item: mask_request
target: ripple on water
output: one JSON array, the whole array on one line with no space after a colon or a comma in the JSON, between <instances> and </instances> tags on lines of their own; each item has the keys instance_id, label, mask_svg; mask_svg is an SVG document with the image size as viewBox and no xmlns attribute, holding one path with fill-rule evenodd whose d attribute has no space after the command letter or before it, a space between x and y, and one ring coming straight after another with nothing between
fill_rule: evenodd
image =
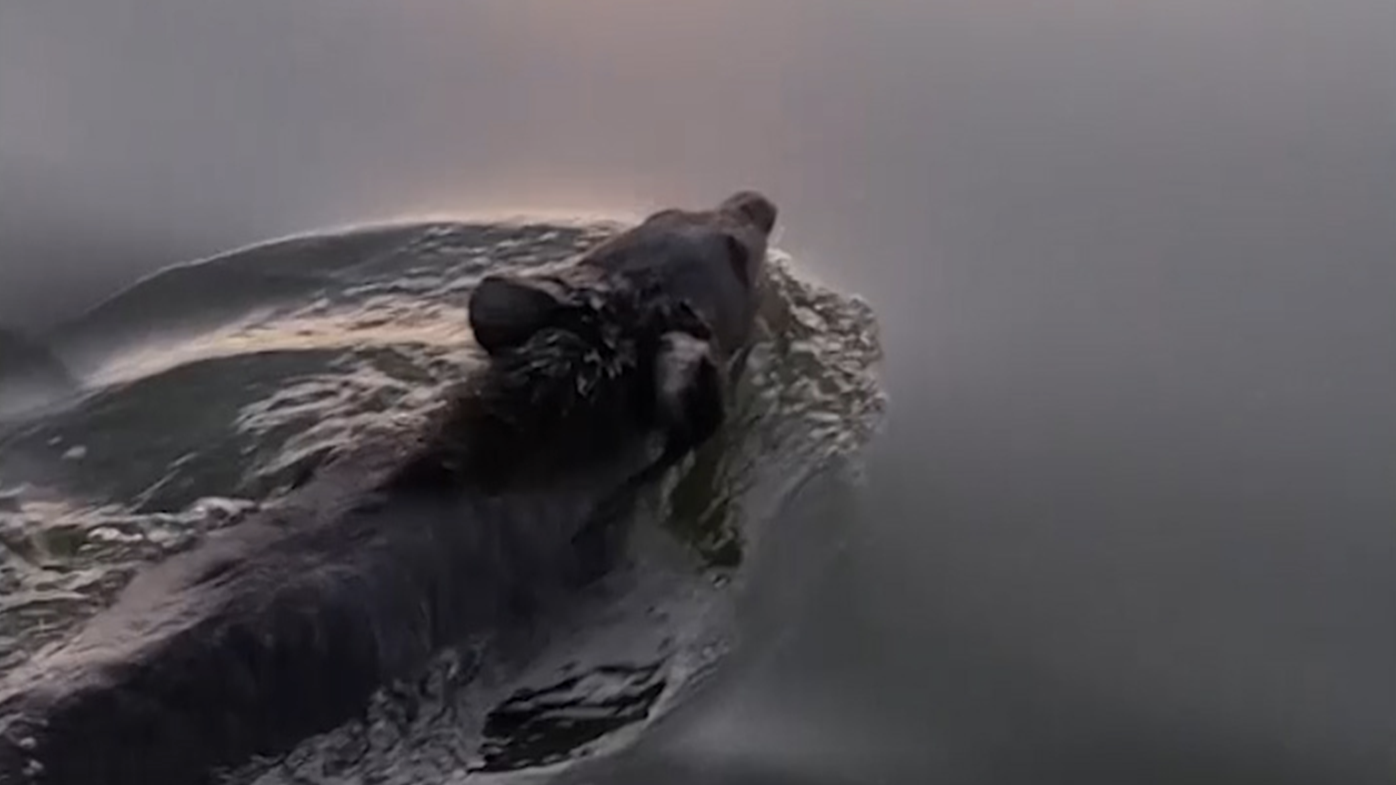
<instances>
[{"instance_id":1,"label":"ripple on water","mask_svg":"<svg viewBox=\"0 0 1396 785\"><path fill-rule=\"evenodd\" d=\"M213 529L235 524L329 457L353 451L378 436L412 430L433 410L445 387L476 364L463 302L485 270L535 270L564 262L617 230L617 224L432 224L278 241L149 278L53 336L87 370L89 389L79 401L0 434L0 518L0 674L10 669L105 606L139 567L191 546ZM263 783L360 780L415 782L553 766L608 747L651 720L726 650L734 584L768 521L796 485L833 463L855 455L880 422L885 402L874 372L881 359L876 322L868 304L800 277L789 257L773 251L765 285L766 336L754 352L730 425L676 474L641 516L662 526L638 526L633 564L539 628L512 639L482 639L445 653L419 682L381 691L364 719L310 741L290 755L241 770L234 779ZM220 289L236 292L237 308L215 299ZM98 336L109 337L106 354L93 351Z\"/></svg>"}]
</instances>

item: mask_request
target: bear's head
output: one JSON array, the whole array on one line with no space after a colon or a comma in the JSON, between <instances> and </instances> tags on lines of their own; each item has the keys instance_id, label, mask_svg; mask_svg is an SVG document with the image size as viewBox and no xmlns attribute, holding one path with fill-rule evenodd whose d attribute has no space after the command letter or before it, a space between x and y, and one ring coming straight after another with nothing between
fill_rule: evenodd
<instances>
[{"instance_id":1,"label":"bear's head","mask_svg":"<svg viewBox=\"0 0 1396 785\"><path fill-rule=\"evenodd\" d=\"M596 417L597 410L616 405L636 414L645 427L657 427L669 436L671 451L693 448L717 431L725 416L725 395L743 368L754 337L765 259L777 216L776 205L758 192L741 190L708 210L665 209L584 253L568 267L552 275L487 275L470 296L469 316L475 338L503 374L518 395L537 395L539 390L560 390L566 399L548 408L559 411L581 404L593 413L580 419L616 423L617 416ZM610 380L580 399L571 392L604 376ZM576 431L553 424L546 427L552 433Z\"/></svg>"},{"instance_id":2,"label":"bear's head","mask_svg":"<svg viewBox=\"0 0 1396 785\"><path fill-rule=\"evenodd\" d=\"M487 275L472 294L469 305L471 327L480 346L491 356L519 346L540 329L565 325L574 310L591 306L574 295L579 286L636 290L644 297L686 304L705 322L712 333L711 352L723 363L741 357L752 342L768 243L779 212L773 202L756 191L739 191L710 210L667 209L652 214L637 225L585 252L571 268L552 276Z\"/></svg>"}]
</instances>

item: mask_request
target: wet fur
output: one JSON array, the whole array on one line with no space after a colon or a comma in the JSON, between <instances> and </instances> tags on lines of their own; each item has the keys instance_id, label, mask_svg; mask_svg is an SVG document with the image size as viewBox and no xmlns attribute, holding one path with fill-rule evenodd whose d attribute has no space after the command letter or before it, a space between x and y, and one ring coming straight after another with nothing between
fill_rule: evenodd
<instances>
[{"instance_id":1,"label":"wet fur","mask_svg":"<svg viewBox=\"0 0 1396 785\"><path fill-rule=\"evenodd\" d=\"M707 325L712 354L728 376L741 375L752 340L769 237L776 221L777 207L757 191L740 191L708 210L665 209L649 216L643 222L587 251L568 269L556 275L540 277L487 276L472 298L471 323L481 345L492 354L519 344L541 328L564 324L577 312L573 291L600 283L604 287L620 285L635 291L663 292L670 300L682 302Z\"/></svg>"},{"instance_id":2,"label":"wet fur","mask_svg":"<svg viewBox=\"0 0 1396 785\"><path fill-rule=\"evenodd\" d=\"M14 673L0 692L0 783L189 785L210 781L217 769L279 752L355 717L377 688L419 673L436 651L475 635L529 622L540 607L610 568L614 522L638 489L711 435L722 423L725 375L706 353L714 338L708 317L659 279L607 274L568 288L566 317L535 328L513 346L497 346L483 372L457 389L421 442L375 453L367 464L330 465L280 506L138 576L112 608L94 618L70 644ZM666 352L687 346L673 363Z\"/></svg>"}]
</instances>

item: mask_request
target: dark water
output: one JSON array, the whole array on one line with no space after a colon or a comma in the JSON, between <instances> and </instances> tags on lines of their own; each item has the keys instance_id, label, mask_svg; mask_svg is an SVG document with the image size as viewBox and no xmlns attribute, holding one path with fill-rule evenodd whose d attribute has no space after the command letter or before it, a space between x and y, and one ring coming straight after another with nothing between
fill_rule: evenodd
<instances>
[{"instance_id":1,"label":"dark water","mask_svg":"<svg viewBox=\"0 0 1396 785\"><path fill-rule=\"evenodd\" d=\"M325 225L431 211L635 209L712 200L747 184L765 189L783 207L784 246L828 281L871 299L884 331L892 419L872 451L868 488L853 501L822 498L818 487L787 509L788 522L847 545L812 587L785 577L803 561L769 564L749 612L749 644L705 696L667 717L624 756L570 776L579 782L870 783L1390 782L1396 767L1396 35L1396 5L1386 1L985 2L549 3L190 2L186 0L9 0L0 7L0 310L11 323L46 324L141 272L244 242ZM780 593L801 586L797 614Z\"/></svg>"}]
</instances>

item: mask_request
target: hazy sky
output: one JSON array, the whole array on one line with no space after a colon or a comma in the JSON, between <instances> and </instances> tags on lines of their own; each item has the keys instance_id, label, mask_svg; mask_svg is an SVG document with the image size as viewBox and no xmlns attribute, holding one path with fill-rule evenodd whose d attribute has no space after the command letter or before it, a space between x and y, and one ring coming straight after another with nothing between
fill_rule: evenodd
<instances>
[{"instance_id":1,"label":"hazy sky","mask_svg":"<svg viewBox=\"0 0 1396 785\"><path fill-rule=\"evenodd\" d=\"M1279 248L1289 239L1276 220L1301 221L1350 245L1353 226L1365 232L1391 194L1393 98L1389 4L1376 0L1312 4L1286 0L1158 3L911 2L589 3L312 0L224 3L181 0L13 0L0 7L0 250L7 313L33 315L62 274L104 282L194 253L321 225L428 209L649 207L677 200L705 200L742 184L768 188L787 205L789 238L845 268L869 263L923 266L938 253L1032 245L1109 242L1163 260L1170 247L1207 232L1219 252L1245 234Z\"/></svg>"}]
</instances>

